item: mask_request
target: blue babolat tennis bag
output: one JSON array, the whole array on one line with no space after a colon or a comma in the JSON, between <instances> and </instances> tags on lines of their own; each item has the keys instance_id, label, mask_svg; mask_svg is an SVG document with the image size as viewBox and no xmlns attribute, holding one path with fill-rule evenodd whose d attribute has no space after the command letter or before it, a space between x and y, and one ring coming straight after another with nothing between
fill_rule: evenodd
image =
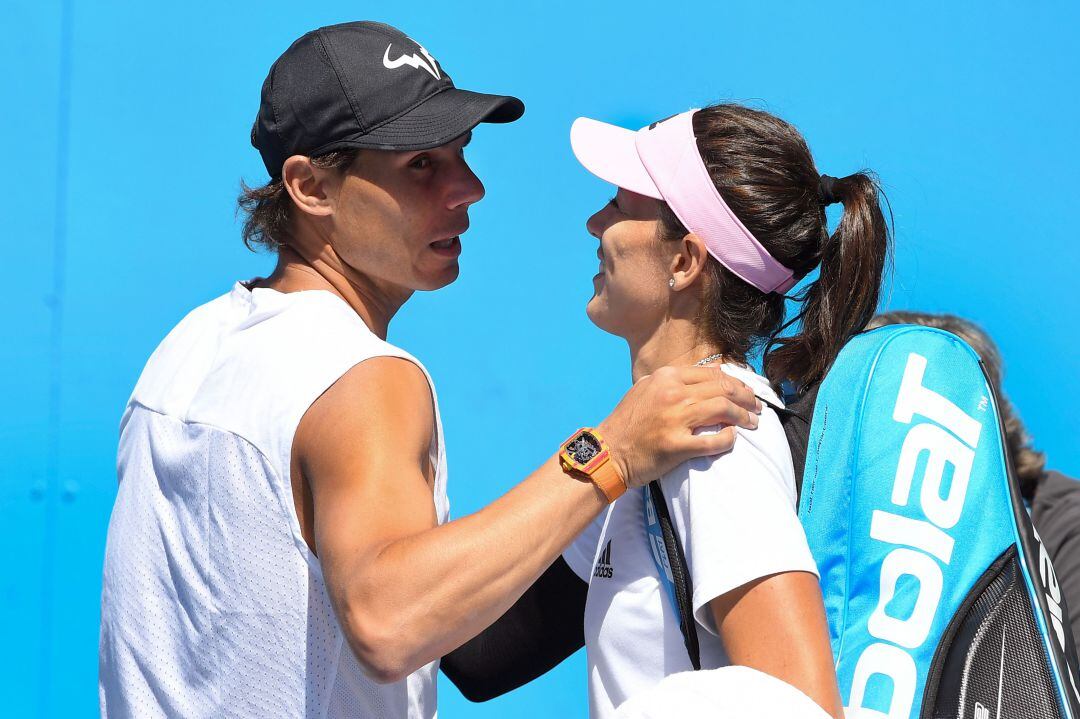
<instances>
[{"instance_id":1,"label":"blue babolat tennis bag","mask_svg":"<svg viewBox=\"0 0 1080 719\"><path fill-rule=\"evenodd\" d=\"M799 490L799 514L819 570L841 696L851 715L895 719L1080 719L1076 651L1053 567L1028 517L1005 445L996 395L975 352L959 338L942 330L898 324L863 333L849 341L820 385L780 413L791 447ZM687 617L692 587L662 497L650 502L659 508L654 555L667 581L693 665L698 667L697 631Z\"/></svg>"},{"instance_id":2,"label":"blue babolat tennis bag","mask_svg":"<svg viewBox=\"0 0 1080 719\"><path fill-rule=\"evenodd\" d=\"M841 693L846 707L877 711L881 717L933 719L1051 718L1080 719L1075 649L1052 565L1028 517L1004 444L996 395L974 351L956 336L936 329L904 325L885 327L856 336L846 345L813 398L800 487L799 514L819 569Z\"/></svg>"}]
</instances>

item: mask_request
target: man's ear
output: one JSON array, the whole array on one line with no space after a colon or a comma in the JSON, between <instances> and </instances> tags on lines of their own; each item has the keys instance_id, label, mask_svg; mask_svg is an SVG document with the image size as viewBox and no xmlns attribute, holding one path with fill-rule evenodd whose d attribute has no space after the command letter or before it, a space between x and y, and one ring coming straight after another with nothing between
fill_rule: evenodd
<instances>
[{"instance_id":1,"label":"man's ear","mask_svg":"<svg viewBox=\"0 0 1080 719\"><path fill-rule=\"evenodd\" d=\"M307 156L293 155L286 160L282 169L282 180L286 190L299 210L313 216L328 216L333 214L334 202L340 178L333 171L315 167Z\"/></svg>"},{"instance_id":2,"label":"man's ear","mask_svg":"<svg viewBox=\"0 0 1080 719\"><path fill-rule=\"evenodd\" d=\"M688 233L681 239L679 249L674 254L671 260L671 276L674 280L673 290L678 291L694 284L704 269L709 256L703 240L694 233Z\"/></svg>"}]
</instances>

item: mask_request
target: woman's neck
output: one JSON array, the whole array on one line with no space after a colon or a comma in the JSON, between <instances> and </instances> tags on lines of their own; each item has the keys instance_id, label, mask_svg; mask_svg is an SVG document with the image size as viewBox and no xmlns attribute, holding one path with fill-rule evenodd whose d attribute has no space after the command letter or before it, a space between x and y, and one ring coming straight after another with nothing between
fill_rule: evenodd
<instances>
[{"instance_id":1,"label":"woman's neck","mask_svg":"<svg viewBox=\"0 0 1080 719\"><path fill-rule=\"evenodd\" d=\"M636 342L628 340L631 358L632 379L634 382L664 366L689 366L720 352L715 344L702 339L699 331L691 322L682 320L670 320L665 322L647 338Z\"/></svg>"}]
</instances>

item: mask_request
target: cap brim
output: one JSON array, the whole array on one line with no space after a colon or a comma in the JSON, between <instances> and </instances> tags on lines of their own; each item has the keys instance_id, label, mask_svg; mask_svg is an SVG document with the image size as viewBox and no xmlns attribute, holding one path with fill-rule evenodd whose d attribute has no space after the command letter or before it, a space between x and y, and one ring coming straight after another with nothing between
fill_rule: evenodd
<instances>
[{"instance_id":1,"label":"cap brim","mask_svg":"<svg viewBox=\"0 0 1080 719\"><path fill-rule=\"evenodd\" d=\"M336 141L325 148L320 148L321 152L348 147L401 151L429 149L443 145L465 134L482 122L505 123L515 121L524 114L524 104L517 97L479 93L451 87L429 98L408 112L366 133Z\"/></svg>"},{"instance_id":2,"label":"cap brim","mask_svg":"<svg viewBox=\"0 0 1080 719\"><path fill-rule=\"evenodd\" d=\"M570 138L572 149L579 162L591 173L610 183L635 193L657 199L663 198L639 158L635 143L637 132L583 117L576 119L571 128Z\"/></svg>"}]
</instances>

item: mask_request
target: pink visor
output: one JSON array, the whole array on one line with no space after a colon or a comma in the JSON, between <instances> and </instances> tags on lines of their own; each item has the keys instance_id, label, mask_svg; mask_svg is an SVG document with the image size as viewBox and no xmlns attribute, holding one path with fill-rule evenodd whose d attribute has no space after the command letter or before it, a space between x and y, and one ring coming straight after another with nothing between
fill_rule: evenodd
<instances>
[{"instance_id":1,"label":"pink visor","mask_svg":"<svg viewBox=\"0 0 1080 719\"><path fill-rule=\"evenodd\" d=\"M731 210L716 189L700 156L692 126L694 109L651 125L636 132L587 118L578 118L571 127L571 144L575 156L588 171L604 180L629 191L666 202L687 229L701 238L712 256L739 277L763 292L785 292L796 283L793 272L771 256Z\"/></svg>"}]
</instances>

